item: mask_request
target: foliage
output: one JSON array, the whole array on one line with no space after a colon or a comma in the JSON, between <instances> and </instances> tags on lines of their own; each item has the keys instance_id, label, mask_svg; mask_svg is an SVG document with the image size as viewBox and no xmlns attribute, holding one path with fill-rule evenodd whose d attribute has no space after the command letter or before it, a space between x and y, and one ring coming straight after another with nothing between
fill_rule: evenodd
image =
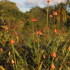
<instances>
[{"instance_id":1,"label":"foliage","mask_svg":"<svg viewBox=\"0 0 70 70\"><path fill-rule=\"evenodd\" d=\"M7 1L5 2L0 2L0 20L1 21L0 24L0 68L3 70L53 70L51 69L60 70L66 70L70 69L70 37L70 29L69 25L70 23L69 21L70 17L69 13L67 13L65 6L65 4L61 3L54 7L49 6L48 17L49 18L48 21L49 24L47 28L46 24L47 25L46 21L47 11L46 12L47 7L43 8L37 7L33 8L28 12L24 13L20 12L18 8L17 8L15 3ZM38 20L36 21L32 21L31 17L32 18L36 18ZM53 14L54 10L57 14L55 15ZM54 17L50 17L51 14Z\"/></svg>"}]
</instances>

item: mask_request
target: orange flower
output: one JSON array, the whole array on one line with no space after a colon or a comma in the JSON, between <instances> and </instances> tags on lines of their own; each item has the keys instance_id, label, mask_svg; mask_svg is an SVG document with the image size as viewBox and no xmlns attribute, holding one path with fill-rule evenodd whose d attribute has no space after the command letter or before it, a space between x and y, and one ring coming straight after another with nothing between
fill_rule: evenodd
<instances>
[{"instance_id":1,"label":"orange flower","mask_svg":"<svg viewBox=\"0 0 70 70\"><path fill-rule=\"evenodd\" d=\"M57 12L54 11L53 14L54 16L57 15Z\"/></svg>"},{"instance_id":2,"label":"orange flower","mask_svg":"<svg viewBox=\"0 0 70 70\"><path fill-rule=\"evenodd\" d=\"M4 49L0 48L0 51L3 52L3 50Z\"/></svg>"},{"instance_id":3,"label":"orange flower","mask_svg":"<svg viewBox=\"0 0 70 70\"><path fill-rule=\"evenodd\" d=\"M51 55L52 57L56 57L56 53L54 51Z\"/></svg>"},{"instance_id":4,"label":"orange flower","mask_svg":"<svg viewBox=\"0 0 70 70\"><path fill-rule=\"evenodd\" d=\"M70 51L70 47L69 46L68 51Z\"/></svg>"},{"instance_id":5,"label":"orange flower","mask_svg":"<svg viewBox=\"0 0 70 70\"><path fill-rule=\"evenodd\" d=\"M37 19L35 19L31 18L31 21L37 21Z\"/></svg>"},{"instance_id":6,"label":"orange flower","mask_svg":"<svg viewBox=\"0 0 70 70\"><path fill-rule=\"evenodd\" d=\"M55 65L53 63L51 66L51 69L55 69Z\"/></svg>"},{"instance_id":7,"label":"orange flower","mask_svg":"<svg viewBox=\"0 0 70 70\"><path fill-rule=\"evenodd\" d=\"M47 0L48 4L50 1L51 0Z\"/></svg>"},{"instance_id":8,"label":"orange flower","mask_svg":"<svg viewBox=\"0 0 70 70\"><path fill-rule=\"evenodd\" d=\"M43 53L43 57L45 60L46 57Z\"/></svg>"},{"instance_id":9,"label":"orange flower","mask_svg":"<svg viewBox=\"0 0 70 70\"><path fill-rule=\"evenodd\" d=\"M6 26L0 26L6 30L8 30L8 27Z\"/></svg>"},{"instance_id":10,"label":"orange flower","mask_svg":"<svg viewBox=\"0 0 70 70\"><path fill-rule=\"evenodd\" d=\"M12 58L11 62L13 65L15 63L13 59Z\"/></svg>"},{"instance_id":11,"label":"orange flower","mask_svg":"<svg viewBox=\"0 0 70 70\"><path fill-rule=\"evenodd\" d=\"M10 41L11 44L14 44L15 42L12 38Z\"/></svg>"},{"instance_id":12,"label":"orange flower","mask_svg":"<svg viewBox=\"0 0 70 70\"><path fill-rule=\"evenodd\" d=\"M58 29L54 29L54 33L58 33Z\"/></svg>"},{"instance_id":13,"label":"orange flower","mask_svg":"<svg viewBox=\"0 0 70 70\"><path fill-rule=\"evenodd\" d=\"M42 35L42 33L39 29L37 32L37 34Z\"/></svg>"},{"instance_id":14,"label":"orange flower","mask_svg":"<svg viewBox=\"0 0 70 70\"><path fill-rule=\"evenodd\" d=\"M8 30L8 28L9 27L5 26L5 30Z\"/></svg>"},{"instance_id":15,"label":"orange flower","mask_svg":"<svg viewBox=\"0 0 70 70\"><path fill-rule=\"evenodd\" d=\"M50 15L50 19L51 18L54 16Z\"/></svg>"}]
</instances>

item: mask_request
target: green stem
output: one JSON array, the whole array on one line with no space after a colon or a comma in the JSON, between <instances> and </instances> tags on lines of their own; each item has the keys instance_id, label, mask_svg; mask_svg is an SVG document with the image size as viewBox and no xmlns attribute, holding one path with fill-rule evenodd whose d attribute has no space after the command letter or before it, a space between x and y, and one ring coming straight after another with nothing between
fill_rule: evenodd
<instances>
[{"instance_id":1,"label":"green stem","mask_svg":"<svg viewBox=\"0 0 70 70\"><path fill-rule=\"evenodd\" d=\"M40 61L39 57L40 59L39 54L40 56L39 51L40 46L39 41L39 34L38 36L38 53L37 57L38 61L38 70L39 70L39 65Z\"/></svg>"},{"instance_id":2,"label":"green stem","mask_svg":"<svg viewBox=\"0 0 70 70\"><path fill-rule=\"evenodd\" d=\"M48 3L47 12L47 28L48 26L48 11L49 5Z\"/></svg>"},{"instance_id":3,"label":"green stem","mask_svg":"<svg viewBox=\"0 0 70 70\"><path fill-rule=\"evenodd\" d=\"M15 54L14 45L12 44L13 55L13 59L15 62L15 64L13 64L14 70L18 70L17 69L16 60ZM16 66L16 69L15 68Z\"/></svg>"},{"instance_id":4,"label":"green stem","mask_svg":"<svg viewBox=\"0 0 70 70\"><path fill-rule=\"evenodd\" d=\"M33 22L33 37L34 43L33 44L35 50L35 34L34 27L35 29L34 24Z\"/></svg>"},{"instance_id":5,"label":"green stem","mask_svg":"<svg viewBox=\"0 0 70 70\"><path fill-rule=\"evenodd\" d=\"M61 70L62 66L66 59L69 54L69 51L68 51L60 67L59 70Z\"/></svg>"},{"instance_id":6,"label":"green stem","mask_svg":"<svg viewBox=\"0 0 70 70\"><path fill-rule=\"evenodd\" d=\"M55 23L55 15L54 17L54 25Z\"/></svg>"}]
</instances>

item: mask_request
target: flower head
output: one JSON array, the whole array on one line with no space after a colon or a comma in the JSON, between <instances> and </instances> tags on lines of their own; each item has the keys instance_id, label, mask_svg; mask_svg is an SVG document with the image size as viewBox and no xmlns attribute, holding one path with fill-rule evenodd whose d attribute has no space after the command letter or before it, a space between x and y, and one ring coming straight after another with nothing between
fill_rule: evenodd
<instances>
[{"instance_id":1,"label":"flower head","mask_svg":"<svg viewBox=\"0 0 70 70\"><path fill-rule=\"evenodd\" d=\"M56 10L55 12L54 10L53 15L56 16L57 14Z\"/></svg>"},{"instance_id":2,"label":"flower head","mask_svg":"<svg viewBox=\"0 0 70 70\"><path fill-rule=\"evenodd\" d=\"M55 28L54 31L55 34L58 33L58 29Z\"/></svg>"},{"instance_id":3,"label":"flower head","mask_svg":"<svg viewBox=\"0 0 70 70\"><path fill-rule=\"evenodd\" d=\"M9 27L5 26L5 30L8 30L8 28Z\"/></svg>"},{"instance_id":4,"label":"flower head","mask_svg":"<svg viewBox=\"0 0 70 70\"><path fill-rule=\"evenodd\" d=\"M4 49L0 48L0 52L3 52L3 50Z\"/></svg>"},{"instance_id":5,"label":"flower head","mask_svg":"<svg viewBox=\"0 0 70 70\"><path fill-rule=\"evenodd\" d=\"M56 57L56 53L54 51L51 55L52 57Z\"/></svg>"},{"instance_id":6,"label":"flower head","mask_svg":"<svg viewBox=\"0 0 70 70\"><path fill-rule=\"evenodd\" d=\"M54 16L50 15L50 19L51 18Z\"/></svg>"},{"instance_id":7,"label":"flower head","mask_svg":"<svg viewBox=\"0 0 70 70\"><path fill-rule=\"evenodd\" d=\"M43 53L43 57L45 60L46 57Z\"/></svg>"},{"instance_id":8,"label":"flower head","mask_svg":"<svg viewBox=\"0 0 70 70\"><path fill-rule=\"evenodd\" d=\"M51 0L47 0L48 4L50 1Z\"/></svg>"},{"instance_id":9,"label":"flower head","mask_svg":"<svg viewBox=\"0 0 70 70\"><path fill-rule=\"evenodd\" d=\"M68 47L68 51L70 51L70 47Z\"/></svg>"},{"instance_id":10,"label":"flower head","mask_svg":"<svg viewBox=\"0 0 70 70\"><path fill-rule=\"evenodd\" d=\"M12 59L11 62L13 64L16 62Z\"/></svg>"},{"instance_id":11,"label":"flower head","mask_svg":"<svg viewBox=\"0 0 70 70\"><path fill-rule=\"evenodd\" d=\"M37 19L31 18L32 23L33 21L37 21Z\"/></svg>"},{"instance_id":12,"label":"flower head","mask_svg":"<svg viewBox=\"0 0 70 70\"><path fill-rule=\"evenodd\" d=\"M15 42L12 38L10 41L11 44L14 44Z\"/></svg>"},{"instance_id":13,"label":"flower head","mask_svg":"<svg viewBox=\"0 0 70 70\"><path fill-rule=\"evenodd\" d=\"M6 30L8 30L8 27L6 26L0 26Z\"/></svg>"},{"instance_id":14,"label":"flower head","mask_svg":"<svg viewBox=\"0 0 70 70\"><path fill-rule=\"evenodd\" d=\"M51 69L55 69L55 65L53 63L51 66Z\"/></svg>"},{"instance_id":15,"label":"flower head","mask_svg":"<svg viewBox=\"0 0 70 70\"><path fill-rule=\"evenodd\" d=\"M39 29L37 32L37 34L42 35L42 33Z\"/></svg>"}]
</instances>

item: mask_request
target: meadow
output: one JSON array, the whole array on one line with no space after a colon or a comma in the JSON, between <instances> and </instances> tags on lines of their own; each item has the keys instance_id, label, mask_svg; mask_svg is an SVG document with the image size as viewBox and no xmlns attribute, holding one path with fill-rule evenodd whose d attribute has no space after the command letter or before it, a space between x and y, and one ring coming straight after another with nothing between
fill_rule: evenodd
<instances>
[{"instance_id":1,"label":"meadow","mask_svg":"<svg viewBox=\"0 0 70 70\"><path fill-rule=\"evenodd\" d=\"M48 6L47 8L42 9L38 7L34 8L28 12L25 13L25 14L19 11L18 10L15 5L14 3L10 2L0 2L0 20L0 70L70 70L70 13L67 12L64 6L66 5L62 3L57 5L55 8L53 8L49 6L50 0L47 0ZM5 8L6 6L6 4L8 4L7 8ZM14 5L15 7L13 7Z\"/></svg>"}]
</instances>

